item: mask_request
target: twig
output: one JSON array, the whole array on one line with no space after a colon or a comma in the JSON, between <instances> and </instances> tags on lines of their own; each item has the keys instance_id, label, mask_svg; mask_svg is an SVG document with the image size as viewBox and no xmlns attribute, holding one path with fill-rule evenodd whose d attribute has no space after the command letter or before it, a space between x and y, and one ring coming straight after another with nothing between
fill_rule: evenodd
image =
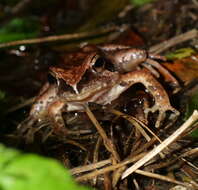
<instances>
[{"instance_id":1,"label":"twig","mask_svg":"<svg viewBox=\"0 0 198 190\"><path fill-rule=\"evenodd\" d=\"M113 157L117 160L115 161L120 161L120 158L117 152L114 144L113 144L112 140L107 137L106 133L103 128L102 128L92 112L91 111L87 105L85 105L85 110L89 118L92 122L98 131L103 140L104 145L109 152L112 153Z\"/></svg>"},{"instance_id":2,"label":"twig","mask_svg":"<svg viewBox=\"0 0 198 190\"><path fill-rule=\"evenodd\" d=\"M186 187L191 187L191 186L185 183L172 179L172 178L157 174L150 172L145 171L137 169L135 172L135 173L143 175L149 177L165 181L172 183L178 184Z\"/></svg>"},{"instance_id":3,"label":"twig","mask_svg":"<svg viewBox=\"0 0 198 190\"><path fill-rule=\"evenodd\" d=\"M87 152L87 149L81 144L76 141L68 139L64 141L69 144L70 144L79 148L86 152Z\"/></svg>"},{"instance_id":4,"label":"twig","mask_svg":"<svg viewBox=\"0 0 198 190\"><path fill-rule=\"evenodd\" d=\"M152 140L151 139L144 130L143 128L144 128L151 134L160 142L162 142L157 135L154 134L156 133L151 132L153 131L149 129L144 123L140 121L136 118L130 115L126 114L114 109L111 109L110 112L118 116L122 117L132 123L140 132L145 138L148 141Z\"/></svg>"},{"instance_id":5,"label":"twig","mask_svg":"<svg viewBox=\"0 0 198 190\"><path fill-rule=\"evenodd\" d=\"M140 190L140 187L136 179L134 177L133 181L134 187L135 185L135 190Z\"/></svg>"},{"instance_id":6,"label":"twig","mask_svg":"<svg viewBox=\"0 0 198 190\"><path fill-rule=\"evenodd\" d=\"M162 52L168 49L169 48L174 46L178 44L192 39L198 37L198 31L196 29L192 29L194 30L191 30L187 32L174 37L170 39L153 46L148 50L150 51L148 52L157 54Z\"/></svg>"},{"instance_id":7,"label":"twig","mask_svg":"<svg viewBox=\"0 0 198 190\"><path fill-rule=\"evenodd\" d=\"M73 175L81 173L90 171L96 169L103 167L106 165L110 164L112 163L112 159L109 159L105 160L95 163L83 166L76 167L70 170L70 173Z\"/></svg>"},{"instance_id":8,"label":"twig","mask_svg":"<svg viewBox=\"0 0 198 190\"><path fill-rule=\"evenodd\" d=\"M122 117L127 120L136 127L137 131L138 129L140 133L144 136L147 141L150 141L151 139L149 136L141 126L139 123L141 122L137 122L137 118L135 121L134 117L131 116L123 113L117 110L113 109L111 109L110 112L118 116Z\"/></svg>"},{"instance_id":9,"label":"twig","mask_svg":"<svg viewBox=\"0 0 198 190\"><path fill-rule=\"evenodd\" d=\"M76 178L76 181L84 181L89 179L93 179L92 178L105 173L112 171L116 169L124 166L130 163L134 162L138 160L144 156L145 156L145 153L142 153L138 155L131 158L131 157L127 159L126 160L121 162L117 164L106 167L99 170L94 171L89 173Z\"/></svg>"},{"instance_id":10,"label":"twig","mask_svg":"<svg viewBox=\"0 0 198 190\"><path fill-rule=\"evenodd\" d=\"M68 34L58 35L43 37L42 38L28 39L13 41L5 43L1 43L0 46L0 48L3 48L13 46L28 44L37 44L49 42L53 42L63 40L72 40L84 38L93 36L100 35L107 33L113 32L119 29L117 26L112 26L110 27L103 27L96 29L98 30L84 32L78 33Z\"/></svg>"},{"instance_id":11,"label":"twig","mask_svg":"<svg viewBox=\"0 0 198 190\"><path fill-rule=\"evenodd\" d=\"M178 129L171 135L165 140L160 144L157 146L151 151L143 158L130 167L123 173L122 178L123 179L127 177L127 176L131 174L136 170L142 166L151 159L159 153L169 145L172 143L185 131L193 124L198 120L198 111L196 110L195 110L188 120Z\"/></svg>"},{"instance_id":12,"label":"twig","mask_svg":"<svg viewBox=\"0 0 198 190\"><path fill-rule=\"evenodd\" d=\"M10 108L6 111L6 114L10 113L22 108L31 104L34 102L36 97L31 97L33 98L30 98L21 103L14 106Z\"/></svg>"},{"instance_id":13,"label":"twig","mask_svg":"<svg viewBox=\"0 0 198 190\"><path fill-rule=\"evenodd\" d=\"M198 153L198 147L193 149L192 149L186 152L179 156L179 158L183 157L187 157L193 154Z\"/></svg>"},{"instance_id":14,"label":"twig","mask_svg":"<svg viewBox=\"0 0 198 190\"><path fill-rule=\"evenodd\" d=\"M174 158L172 158L165 162L161 163L153 164L148 166L147 168L148 172L150 170L154 170L166 167L173 164L174 163L180 159L181 162L181 159L183 163L183 161L186 162L186 160L184 160L184 156L185 157L189 156L193 154L197 154L198 152L198 148L194 148L194 149L188 151L179 156L174 155ZM196 169L194 165L193 166L191 165L193 167L198 171L197 167Z\"/></svg>"},{"instance_id":15,"label":"twig","mask_svg":"<svg viewBox=\"0 0 198 190\"><path fill-rule=\"evenodd\" d=\"M193 164L185 159L183 158L181 159L187 164L193 168L198 171L198 167Z\"/></svg>"},{"instance_id":16,"label":"twig","mask_svg":"<svg viewBox=\"0 0 198 190\"><path fill-rule=\"evenodd\" d=\"M93 163L97 163L99 159L99 149L102 142L102 140L101 136L99 136L94 149L93 156ZM92 179L92 183L94 187L95 186L97 182L97 177L96 177Z\"/></svg>"},{"instance_id":17,"label":"twig","mask_svg":"<svg viewBox=\"0 0 198 190\"><path fill-rule=\"evenodd\" d=\"M146 150L152 146L157 140L154 136L150 141L146 143L130 154L132 155L133 155L133 156L138 154L145 150Z\"/></svg>"},{"instance_id":18,"label":"twig","mask_svg":"<svg viewBox=\"0 0 198 190\"><path fill-rule=\"evenodd\" d=\"M107 166L107 167L84 175L76 178L77 181L84 181L90 179L99 175L104 174L108 172L122 167L130 162L133 162L143 156L143 154L138 155L138 156L131 159L112 166ZM177 184L184 186L189 187L189 185L185 183L172 179L168 177L153 173L141 170L139 170L139 169L135 171L135 173L149 177L165 181ZM102 167L107 164L111 163L111 159L109 159L96 163L97 164L92 164L85 166L79 167L71 170L69 171L73 173L71 174L78 174L84 172Z\"/></svg>"}]
</instances>

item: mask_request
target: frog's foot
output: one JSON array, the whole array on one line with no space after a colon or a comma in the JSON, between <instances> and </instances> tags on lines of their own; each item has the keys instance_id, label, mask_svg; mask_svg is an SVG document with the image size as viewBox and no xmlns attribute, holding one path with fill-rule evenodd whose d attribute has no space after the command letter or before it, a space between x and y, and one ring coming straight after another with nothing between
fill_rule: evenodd
<instances>
[{"instance_id":1,"label":"frog's foot","mask_svg":"<svg viewBox=\"0 0 198 190\"><path fill-rule=\"evenodd\" d=\"M36 131L37 132L43 128L44 127L49 125L49 122L47 120L43 120L41 121L31 116L30 116L27 118L17 126L17 132L19 136L23 137L23 140L24 138L26 143L30 143L33 142Z\"/></svg>"},{"instance_id":2,"label":"frog's foot","mask_svg":"<svg viewBox=\"0 0 198 190\"><path fill-rule=\"evenodd\" d=\"M127 87L128 88L134 84L136 83L140 83L144 85L145 87L153 97L154 99L154 106L145 110L146 118L148 117L148 113L151 112L153 113L158 111L158 117L156 123L156 127L159 127L161 123L164 119L166 115L166 114L169 110L172 114L170 115L170 119L173 119L179 115L179 112L170 105L170 103L168 95L165 90L159 82L154 78L150 72L143 70L138 70L125 74L126 75L122 75L122 82L124 82Z\"/></svg>"},{"instance_id":3,"label":"frog's foot","mask_svg":"<svg viewBox=\"0 0 198 190\"><path fill-rule=\"evenodd\" d=\"M25 134L28 130L30 130L32 127L36 122L36 121L33 117L29 116L29 117L25 119L25 120L18 124L17 128L17 132L21 135Z\"/></svg>"},{"instance_id":4,"label":"frog's foot","mask_svg":"<svg viewBox=\"0 0 198 190\"><path fill-rule=\"evenodd\" d=\"M165 68L159 63L156 61L148 58L148 60L147 58L144 64L148 63L148 64L157 69L158 72L164 77L165 81L166 82L174 89L174 93L175 93L181 88L176 78ZM148 68L150 67L145 67L151 71L152 74L153 72L153 70L151 69Z\"/></svg>"},{"instance_id":5,"label":"frog's foot","mask_svg":"<svg viewBox=\"0 0 198 190\"><path fill-rule=\"evenodd\" d=\"M166 106L162 106L158 104L155 104L154 106L150 108L146 108L144 112L146 117L147 118L148 118L148 114L151 112L152 113L158 112L157 121L156 119L155 126L157 128L159 128L161 124L164 120L166 117L167 112L169 112L170 113L169 120L171 122L176 120L179 115L179 112L171 106L170 105Z\"/></svg>"}]
</instances>

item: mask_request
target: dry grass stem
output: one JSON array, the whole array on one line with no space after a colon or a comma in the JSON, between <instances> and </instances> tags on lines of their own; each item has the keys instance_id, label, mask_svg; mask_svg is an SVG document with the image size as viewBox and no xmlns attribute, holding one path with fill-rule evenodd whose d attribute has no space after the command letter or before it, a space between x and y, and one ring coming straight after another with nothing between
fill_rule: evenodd
<instances>
[{"instance_id":1,"label":"dry grass stem","mask_svg":"<svg viewBox=\"0 0 198 190\"><path fill-rule=\"evenodd\" d=\"M169 49L169 48L181 43L192 39L198 37L198 31L195 29L193 29L189 31L174 37L170 39L153 46L149 49L149 52L157 54L162 52L168 49Z\"/></svg>"},{"instance_id":2,"label":"dry grass stem","mask_svg":"<svg viewBox=\"0 0 198 190\"><path fill-rule=\"evenodd\" d=\"M57 35L44 37L32 39L27 39L14 41L3 43L0 44L0 48L4 48L14 46L21 45L34 44L38 44L51 42L55 42L63 40L73 40L78 39L95 36L104 34L116 31L117 30L119 30L120 29L116 26L113 26L109 27L103 27L96 29L98 30L84 32L78 33L69 34Z\"/></svg>"},{"instance_id":3,"label":"dry grass stem","mask_svg":"<svg viewBox=\"0 0 198 190\"><path fill-rule=\"evenodd\" d=\"M126 178L127 176L131 174L136 170L142 166L147 162L152 159L152 158L158 154L169 145L179 138L182 133L183 133L192 125L198 120L198 111L196 110L195 110L188 120L179 128L171 135L165 140L162 143L157 146L144 157L137 162L126 170L123 174L122 177L122 179Z\"/></svg>"},{"instance_id":4,"label":"dry grass stem","mask_svg":"<svg viewBox=\"0 0 198 190\"><path fill-rule=\"evenodd\" d=\"M109 152L112 153L113 157L118 161L120 161L120 158L116 150L115 146L112 141L112 140L108 138L105 131L101 126L97 120L94 115L91 111L87 105L85 105L85 110L89 118L92 122L98 131L98 132L102 138L103 140L104 145Z\"/></svg>"},{"instance_id":5,"label":"dry grass stem","mask_svg":"<svg viewBox=\"0 0 198 190\"><path fill-rule=\"evenodd\" d=\"M23 107L31 105L35 100L36 97L32 97L32 98L27 99L23 101L23 102L16 105L10 108L6 111L6 113L10 113L18 110L19 109L23 108Z\"/></svg>"},{"instance_id":6,"label":"dry grass stem","mask_svg":"<svg viewBox=\"0 0 198 190\"><path fill-rule=\"evenodd\" d=\"M169 177L164 176L150 172L145 171L137 169L136 171L135 169L135 173L143 175L148 177L157 179L168 182L178 184L186 187L190 187L189 184L184 183L173 179Z\"/></svg>"},{"instance_id":7,"label":"dry grass stem","mask_svg":"<svg viewBox=\"0 0 198 190\"><path fill-rule=\"evenodd\" d=\"M66 141L65 139L65 142L74 146L78 147L84 151L87 151L87 149L81 144L73 140L71 140L67 139Z\"/></svg>"},{"instance_id":8,"label":"dry grass stem","mask_svg":"<svg viewBox=\"0 0 198 190\"><path fill-rule=\"evenodd\" d=\"M183 158L181 159L187 164L193 168L198 172L198 167L195 166L195 165Z\"/></svg>"},{"instance_id":9,"label":"dry grass stem","mask_svg":"<svg viewBox=\"0 0 198 190\"><path fill-rule=\"evenodd\" d=\"M120 117L122 117L132 123L140 132L145 138L148 141L152 140L151 139L147 134L142 127L143 127L151 134L161 143L162 142L157 135L154 134L145 124L134 117L127 114L126 114L114 109L111 109L110 112Z\"/></svg>"},{"instance_id":10,"label":"dry grass stem","mask_svg":"<svg viewBox=\"0 0 198 190\"><path fill-rule=\"evenodd\" d=\"M105 160L95 163L83 166L76 167L70 170L70 173L73 175L81 173L90 171L96 169L100 168L112 163L112 159L109 159Z\"/></svg>"},{"instance_id":11,"label":"dry grass stem","mask_svg":"<svg viewBox=\"0 0 198 190\"><path fill-rule=\"evenodd\" d=\"M113 171L118 168L122 167L126 165L136 161L140 159L145 156L146 153L142 153L138 155L131 158L128 158L121 162L117 164L105 167L106 168L99 169L96 171L91 172L89 173L76 178L76 181L85 181L89 179L93 179L92 178L97 176L108 172Z\"/></svg>"},{"instance_id":12,"label":"dry grass stem","mask_svg":"<svg viewBox=\"0 0 198 190\"><path fill-rule=\"evenodd\" d=\"M179 156L179 158L183 157L187 157L192 155L193 154L197 154L198 152L198 147L193 149L192 149L186 152Z\"/></svg>"}]
</instances>

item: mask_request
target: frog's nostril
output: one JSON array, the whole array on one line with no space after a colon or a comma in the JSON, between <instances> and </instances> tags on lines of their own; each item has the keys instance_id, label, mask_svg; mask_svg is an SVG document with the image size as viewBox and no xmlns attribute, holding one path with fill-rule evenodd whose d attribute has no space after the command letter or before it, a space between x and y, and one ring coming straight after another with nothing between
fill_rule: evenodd
<instances>
[{"instance_id":1,"label":"frog's nostril","mask_svg":"<svg viewBox=\"0 0 198 190\"><path fill-rule=\"evenodd\" d=\"M92 68L94 71L99 72L103 71L105 67L105 60L102 58L98 58L94 64Z\"/></svg>"}]
</instances>

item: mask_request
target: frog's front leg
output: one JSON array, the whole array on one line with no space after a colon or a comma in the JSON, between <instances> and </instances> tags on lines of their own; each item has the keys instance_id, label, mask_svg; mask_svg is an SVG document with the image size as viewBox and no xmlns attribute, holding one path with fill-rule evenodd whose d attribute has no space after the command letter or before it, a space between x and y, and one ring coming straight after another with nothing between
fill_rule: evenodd
<instances>
[{"instance_id":1,"label":"frog's front leg","mask_svg":"<svg viewBox=\"0 0 198 190\"><path fill-rule=\"evenodd\" d=\"M40 91L38 96L36 98L34 103L31 108L30 113L27 119L26 119L18 125L17 130L21 136L22 135L25 136L27 142L28 141L32 141L34 133L35 133L41 128L49 123L48 113L48 109L50 105L57 97L57 86L54 84L52 84L46 83Z\"/></svg>"},{"instance_id":2,"label":"frog's front leg","mask_svg":"<svg viewBox=\"0 0 198 190\"><path fill-rule=\"evenodd\" d=\"M144 64L143 62L143 65L148 63L150 65L157 69L157 70L164 78L165 82L166 82L171 85L172 88L173 86L174 92L177 92L180 88L179 82L177 80L170 72L159 63L156 61L152 59L148 58L147 58L145 62Z\"/></svg>"},{"instance_id":3,"label":"frog's front leg","mask_svg":"<svg viewBox=\"0 0 198 190\"><path fill-rule=\"evenodd\" d=\"M49 106L48 111L48 117L50 120L50 121L52 128L51 132L61 137L66 137L70 135L74 135L87 134L93 131L86 129L81 129L75 130L67 128L69 127L65 124L65 120L63 118L63 113L67 114L70 111L77 111L83 112L84 110L84 103L72 102L66 102L68 101L64 98L59 98L59 99L55 101ZM69 110L70 108L68 107L71 107L75 109L73 110Z\"/></svg>"},{"instance_id":4,"label":"frog's front leg","mask_svg":"<svg viewBox=\"0 0 198 190\"><path fill-rule=\"evenodd\" d=\"M59 85L46 83L39 93L34 103L31 108L30 113L28 118L21 123L20 123L18 127L19 133L25 136L27 141L31 141L30 140L28 140L31 134L31 139L32 141L34 133L39 130L42 126L47 126L43 124L46 124L51 126L50 133L46 134L43 139L45 139L50 135L48 134L54 133L65 136L69 134L71 132L65 127L65 123L61 113L63 113L65 104L66 104L64 100L60 98L58 91L58 86Z\"/></svg>"},{"instance_id":5,"label":"frog's front leg","mask_svg":"<svg viewBox=\"0 0 198 190\"><path fill-rule=\"evenodd\" d=\"M55 101L51 104L50 105L48 109L48 116L51 122L53 128L52 131L57 134L61 135L66 136L68 132L66 127L65 124L64 120L62 116L63 109L65 104L64 101L60 100L57 100Z\"/></svg>"},{"instance_id":6,"label":"frog's front leg","mask_svg":"<svg viewBox=\"0 0 198 190\"><path fill-rule=\"evenodd\" d=\"M145 113L147 117L149 112L155 113L154 112L158 111L158 117L155 126L159 128L160 124L164 119L167 111L171 111L173 115L171 116L171 120L179 115L179 112L174 108L170 105L169 97L168 96L166 92L162 86L148 71L138 70L133 72L132 72L122 75L122 81L127 84L128 88L129 87L136 83L140 83L144 85L145 87L153 97L155 101L154 105L150 108L146 109L145 112Z\"/></svg>"}]
</instances>

